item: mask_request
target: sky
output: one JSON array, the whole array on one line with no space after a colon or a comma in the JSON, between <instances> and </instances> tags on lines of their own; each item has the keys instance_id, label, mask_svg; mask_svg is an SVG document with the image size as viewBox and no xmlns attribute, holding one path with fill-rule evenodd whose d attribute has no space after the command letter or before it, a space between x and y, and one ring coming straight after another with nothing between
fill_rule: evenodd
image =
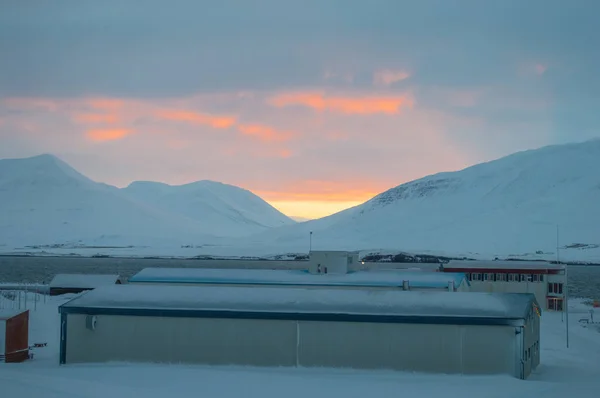
<instances>
[{"instance_id":1,"label":"sky","mask_svg":"<svg viewBox=\"0 0 600 398\"><path fill-rule=\"evenodd\" d=\"M405 182L437 172L457 170L521 150L594 138L600 136L600 50L599 1L590 0L413 0L217 0L107 0L5 1L0 4L0 158L24 157L47 153L56 155L92 179L122 187L138 179L180 184L206 179L224 182L251 190L290 216L318 218L361 203L377 194Z\"/></svg>"}]
</instances>

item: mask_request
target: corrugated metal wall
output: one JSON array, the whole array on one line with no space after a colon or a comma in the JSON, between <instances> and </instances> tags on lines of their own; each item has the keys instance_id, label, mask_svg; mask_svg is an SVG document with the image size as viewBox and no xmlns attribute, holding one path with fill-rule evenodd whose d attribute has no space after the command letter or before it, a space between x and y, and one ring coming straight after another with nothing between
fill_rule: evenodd
<instances>
[{"instance_id":1,"label":"corrugated metal wall","mask_svg":"<svg viewBox=\"0 0 600 398\"><path fill-rule=\"evenodd\" d=\"M117 316L98 316L96 331L86 329L85 316L72 314L68 316L67 331L66 362L87 362L122 361L200 363L220 365L232 364L262 366L296 366L296 352L289 347L296 347L296 322L259 320L141 317Z\"/></svg>"},{"instance_id":2,"label":"corrugated metal wall","mask_svg":"<svg viewBox=\"0 0 600 398\"><path fill-rule=\"evenodd\" d=\"M515 328L506 326L469 326L328 322L260 320L144 317L99 315L95 331L86 329L85 315L69 314L68 318L66 356L66 363L117 361L163 362L180 362L222 365L340 367L367 369L389 369L429 372L480 374L492 374L499 373L515 375Z\"/></svg>"}]
</instances>

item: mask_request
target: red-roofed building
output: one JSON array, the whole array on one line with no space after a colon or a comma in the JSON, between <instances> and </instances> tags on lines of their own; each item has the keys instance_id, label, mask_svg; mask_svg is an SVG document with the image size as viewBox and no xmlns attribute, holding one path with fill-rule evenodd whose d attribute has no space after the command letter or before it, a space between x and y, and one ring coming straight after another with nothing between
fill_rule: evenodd
<instances>
[{"instance_id":1,"label":"red-roofed building","mask_svg":"<svg viewBox=\"0 0 600 398\"><path fill-rule=\"evenodd\" d=\"M565 309L564 302L566 291L566 281L565 266L535 261L473 261L451 261L441 267L443 272L453 272L465 273L471 284L471 291L478 292L521 293L533 293L540 304L545 306L546 310L561 311Z\"/></svg>"}]
</instances>

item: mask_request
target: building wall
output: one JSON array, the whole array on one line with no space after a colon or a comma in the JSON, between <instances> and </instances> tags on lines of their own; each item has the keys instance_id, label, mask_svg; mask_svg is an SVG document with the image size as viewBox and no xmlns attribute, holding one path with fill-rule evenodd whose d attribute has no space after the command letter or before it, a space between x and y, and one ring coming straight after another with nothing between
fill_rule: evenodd
<instances>
[{"instance_id":1,"label":"building wall","mask_svg":"<svg viewBox=\"0 0 600 398\"><path fill-rule=\"evenodd\" d=\"M491 281L471 281L471 292L478 292L501 293L533 293L540 304L545 308L546 296L546 282L509 282L501 281L497 282Z\"/></svg>"},{"instance_id":2,"label":"building wall","mask_svg":"<svg viewBox=\"0 0 600 398\"><path fill-rule=\"evenodd\" d=\"M300 322L300 333L299 365L310 367L340 367L445 373L486 374L505 374L516 375L514 327L504 326L473 326L439 325L348 323Z\"/></svg>"},{"instance_id":3,"label":"building wall","mask_svg":"<svg viewBox=\"0 0 600 398\"><path fill-rule=\"evenodd\" d=\"M471 288L467 282L467 280L465 279L463 279L458 287L455 288L455 291L460 292L467 292L471 291Z\"/></svg>"},{"instance_id":4,"label":"building wall","mask_svg":"<svg viewBox=\"0 0 600 398\"><path fill-rule=\"evenodd\" d=\"M136 361L141 362L181 362L220 365L343 367L365 369L387 369L432 372L478 374L510 374L518 377L515 328L510 326L471 326L295 321L175 318L98 315L96 331L86 329L86 315L69 314L67 326L66 362Z\"/></svg>"},{"instance_id":5,"label":"building wall","mask_svg":"<svg viewBox=\"0 0 600 398\"><path fill-rule=\"evenodd\" d=\"M94 331L86 329L86 315L69 314L67 326L66 363L119 361L189 363L199 363L215 365L226 365L231 364L275 367L296 365L296 323L287 321L190 318L176 318L97 315L97 325Z\"/></svg>"},{"instance_id":6,"label":"building wall","mask_svg":"<svg viewBox=\"0 0 600 398\"><path fill-rule=\"evenodd\" d=\"M526 324L523 328L523 332L524 336L523 341L523 346L524 370L526 379L534 369L536 369L540 362L540 350L539 345L540 341L540 318L533 310L530 315L526 320ZM524 354L526 350L528 354Z\"/></svg>"},{"instance_id":7,"label":"building wall","mask_svg":"<svg viewBox=\"0 0 600 398\"><path fill-rule=\"evenodd\" d=\"M340 251L314 251L310 253L309 266L309 273L316 273L346 274L354 265L353 264L355 256L352 253Z\"/></svg>"},{"instance_id":8,"label":"building wall","mask_svg":"<svg viewBox=\"0 0 600 398\"><path fill-rule=\"evenodd\" d=\"M502 293L533 293L537 300L544 310L552 310L548 304L548 297L552 297L564 301L565 293L566 278L564 274L541 274L531 275L522 270L516 270L514 274L495 274L497 276L502 275L508 278L509 276L523 278L523 280L500 280L494 281L492 278L494 274L477 272L474 270L466 275L470 278L471 287L468 291L479 292ZM553 283L561 284L562 293L551 293L548 286ZM480 280L480 276L485 276L486 280ZM562 305L563 311L566 310L566 306ZM450 269L445 272L452 272ZM540 282L539 278L544 278ZM530 276L532 280L529 280Z\"/></svg>"}]
</instances>

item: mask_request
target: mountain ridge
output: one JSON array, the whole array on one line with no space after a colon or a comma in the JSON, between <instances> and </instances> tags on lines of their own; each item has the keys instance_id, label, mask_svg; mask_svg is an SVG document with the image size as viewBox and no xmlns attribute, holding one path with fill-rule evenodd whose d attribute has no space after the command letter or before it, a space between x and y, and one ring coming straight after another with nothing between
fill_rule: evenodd
<instances>
[{"instance_id":1,"label":"mountain ridge","mask_svg":"<svg viewBox=\"0 0 600 398\"><path fill-rule=\"evenodd\" d=\"M247 190L219 183L229 197L208 193L209 206L219 210L204 217L198 213L195 218L171 208L156 206L149 202L132 196L126 190L91 180L54 155L44 154L26 158L0 159L0 243L21 245L78 242L112 244L148 244L198 241L203 242L217 241L223 237L247 235L293 221ZM203 184L188 184L194 189L202 188ZM156 187L162 183L152 183Z\"/></svg>"}]
</instances>

